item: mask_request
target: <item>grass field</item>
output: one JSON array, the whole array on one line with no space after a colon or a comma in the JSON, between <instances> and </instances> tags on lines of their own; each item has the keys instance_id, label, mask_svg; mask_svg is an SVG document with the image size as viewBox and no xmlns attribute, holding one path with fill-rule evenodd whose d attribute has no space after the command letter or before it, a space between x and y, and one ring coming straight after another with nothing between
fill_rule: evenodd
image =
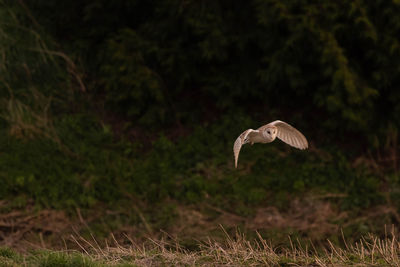
<instances>
[{"instance_id":1,"label":"grass field","mask_svg":"<svg viewBox=\"0 0 400 267\"><path fill-rule=\"evenodd\" d=\"M400 266L400 244L392 228L391 233L382 238L369 234L352 244L348 244L343 237L342 245L334 245L329 239L322 245L315 246L312 242L305 242L298 239L294 240L288 235L289 245L273 246L270 241L263 238L256 232L256 238L251 240L239 232L232 237L221 226L221 231L225 236L224 241L220 242L210 239L206 241L197 241L196 248L188 249L181 246L179 241L167 235L161 240L148 239L144 244L138 244L127 237L128 244L121 245L116 239L104 247L100 247L95 238L86 239L81 236L70 236L75 241L77 249L72 250L67 248L58 251L38 249L21 254L7 247L0 248L0 266L91 266L95 267L106 266Z\"/></svg>"},{"instance_id":2,"label":"grass field","mask_svg":"<svg viewBox=\"0 0 400 267\"><path fill-rule=\"evenodd\" d=\"M254 0L232 4L228 1L155 1L151 6L143 1L90 1L0 0L0 266L223 266L308 266L346 265L399 266L398 229L387 229L384 225L400 225L400 159L399 155L400 103L399 83L400 41L400 1L266 1ZM289 122L307 136L310 148L302 152L278 140L268 145L243 146L238 165L235 169L232 147L235 140L245 129L258 127L277 119Z\"/></svg>"}]
</instances>

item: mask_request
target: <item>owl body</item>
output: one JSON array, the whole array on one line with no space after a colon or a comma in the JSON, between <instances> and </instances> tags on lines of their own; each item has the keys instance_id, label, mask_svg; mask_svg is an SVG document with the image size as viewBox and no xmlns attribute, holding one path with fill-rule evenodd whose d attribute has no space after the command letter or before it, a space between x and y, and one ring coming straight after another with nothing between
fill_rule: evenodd
<instances>
[{"instance_id":1,"label":"owl body","mask_svg":"<svg viewBox=\"0 0 400 267\"><path fill-rule=\"evenodd\" d=\"M255 135L254 135L249 138L249 143L253 145L255 143L268 143L273 141L273 140L269 138L265 138L263 135L259 134Z\"/></svg>"}]
</instances>

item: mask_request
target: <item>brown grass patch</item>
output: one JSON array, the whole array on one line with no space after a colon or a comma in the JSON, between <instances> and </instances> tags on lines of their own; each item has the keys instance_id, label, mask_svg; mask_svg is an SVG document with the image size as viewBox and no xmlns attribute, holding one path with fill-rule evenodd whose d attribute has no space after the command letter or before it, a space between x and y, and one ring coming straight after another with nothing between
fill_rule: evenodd
<instances>
[{"instance_id":1,"label":"brown grass patch","mask_svg":"<svg viewBox=\"0 0 400 267\"><path fill-rule=\"evenodd\" d=\"M177 241L168 242L163 239L159 240L150 239L146 244L138 244L133 242L128 246L123 246L115 239L111 245L104 248L99 247L97 242L84 239L80 237L75 239L77 243L82 249L83 253L95 260L114 264L125 262L140 266L262 266L347 266L351 265L358 266L400 266L400 244L392 228L392 233L381 239L373 235L369 234L353 244L345 244L345 248L338 247L328 240L327 246L317 248L311 243L304 245L290 241L290 246L277 248L257 233L257 237L251 241L238 231L234 236L228 234L222 227L220 230L225 234L223 243L211 239L197 244L199 249L195 251L182 248ZM85 245L90 247L85 249Z\"/></svg>"},{"instance_id":2,"label":"brown grass patch","mask_svg":"<svg viewBox=\"0 0 400 267\"><path fill-rule=\"evenodd\" d=\"M221 225L231 236L238 229L246 233L257 232L275 239L274 244L278 244L289 235L296 233L306 239L318 243L326 243L326 239L335 236L341 236L341 229L347 227L357 229L358 225L374 225L380 228L385 224L389 224L397 221L397 212L395 208L387 206L381 206L368 209L357 214L341 211L332 203L321 197L294 199L285 211L272 206L260 207L256 209L253 215L245 217L232 212L208 205L190 206L179 206L176 210L176 217L172 223L161 230L152 225L149 219L151 215L142 212L138 224L122 223L115 228L109 228L104 223L104 218L108 216L133 216L125 211L111 210L101 206L82 213L78 208L75 214L69 215L62 211L44 209L38 211L31 202L22 210L2 208L0 215L0 246L14 247L21 252L31 248L57 248L76 247L77 241L71 236L89 236L102 248L115 241L124 245L129 240L139 244L149 239L156 240L179 240L192 247L198 242L206 242L211 235L216 241L224 242L225 237L221 233ZM99 225L103 225L101 231L106 233L99 236L97 232ZM0 206L6 207L7 203L3 201ZM130 214L137 214L137 210L132 210ZM83 244L84 248L89 246Z\"/></svg>"}]
</instances>

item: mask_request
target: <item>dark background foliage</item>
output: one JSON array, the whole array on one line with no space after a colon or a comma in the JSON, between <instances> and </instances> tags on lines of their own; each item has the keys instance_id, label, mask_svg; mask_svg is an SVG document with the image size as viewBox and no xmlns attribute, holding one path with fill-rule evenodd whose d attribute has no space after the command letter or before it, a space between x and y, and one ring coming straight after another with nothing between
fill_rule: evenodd
<instances>
[{"instance_id":1,"label":"dark background foliage","mask_svg":"<svg viewBox=\"0 0 400 267\"><path fill-rule=\"evenodd\" d=\"M161 203L179 203L196 206L206 203L246 216L251 216L256 207L269 204L286 210L292 198L312 194L344 194L343 198L331 200L341 210L358 211L380 205L387 205L397 210L399 202L398 149L398 129L400 125L400 93L399 89L400 65L400 3L396 1L304 1L296 0L210 1L174 0L170 1L96 0L88 1L2 0L0 4L0 126L0 177L2 181L0 196L20 208L33 199L36 206L68 210L76 207L94 209L100 203L117 204L122 208L131 205L130 200L140 201L149 211L150 221L162 228L173 220L169 204L159 211ZM244 129L258 127L276 119L287 121L302 131L311 143L309 152L296 151L278 141L271 144L243 148L238 171L233 168L232 143Z\"/></svg>"}]
</instances>

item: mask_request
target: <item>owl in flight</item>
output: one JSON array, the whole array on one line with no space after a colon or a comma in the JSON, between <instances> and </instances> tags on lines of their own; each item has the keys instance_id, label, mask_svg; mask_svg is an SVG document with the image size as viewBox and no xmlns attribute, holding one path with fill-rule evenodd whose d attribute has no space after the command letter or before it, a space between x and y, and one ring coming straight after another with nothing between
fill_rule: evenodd
<instances>
[{"instance_id":1,"label":"owl in flight","mask_svg":"<svg viewBox=\"0 0 400 267\"><path fill-rule=\"evenodd\" d=\"M276 137L293 147L303 150L308 148L308 144L307 140L303 134L299 131L290 125L280 120L276 120L257 129L258 130L249 129L243 132L236 140L234 144L233 149L235 161L235 168L237 168L237 164L240 150L243 145L249 143L252 145L255 143L269 143L275 140Z\"/></svg>"}]
</instances>

